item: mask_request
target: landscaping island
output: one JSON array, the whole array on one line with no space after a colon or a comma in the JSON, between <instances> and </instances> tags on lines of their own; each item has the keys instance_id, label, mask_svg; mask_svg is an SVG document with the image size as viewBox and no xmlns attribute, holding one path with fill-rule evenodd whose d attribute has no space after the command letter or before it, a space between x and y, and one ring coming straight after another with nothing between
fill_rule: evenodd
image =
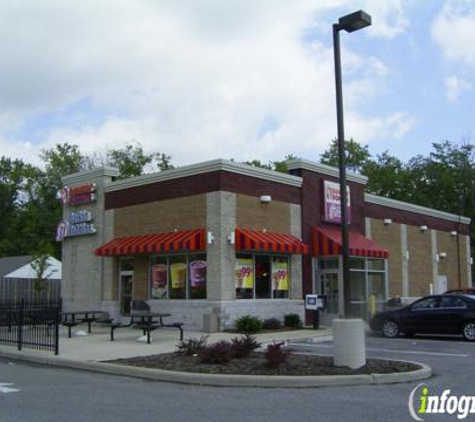
<instances>
[{"instance_id":1,"label":"landscaping island","mask_svg":"<svg viewBox=\"0 0 475 422\"><path fill-rule=\"evenodd\" d=\"M202 363L197 356L177 355L172 353L108 361L108 363L181 372L215 374L256 375L304 376L385 374L409 372L421 369L419 365L407 362L372 359L368 359L366 365L356 370L345 367L333 367L333 358L331 357L290 354L285 361L275 367L267 366L264 353L254 352L245 357L231 360L226 363Z\"/></svg>"}]
</instances>

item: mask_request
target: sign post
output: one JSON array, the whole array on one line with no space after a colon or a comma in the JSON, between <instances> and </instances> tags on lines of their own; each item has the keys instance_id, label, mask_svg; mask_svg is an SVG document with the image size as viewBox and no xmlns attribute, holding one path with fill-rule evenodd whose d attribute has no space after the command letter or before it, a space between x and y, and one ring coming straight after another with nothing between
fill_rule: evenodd
<instances>
[{"instance_id":1,"label":"sign post","mask_svg":"<svg viewBox=\"0 0 475 422\"><path fill-rule=\"evenodd\" d=\"M314 294L307 294L305 300L305 306L306 310L308 310L312 311L313 317L313 328L315 329L319 329L319 313L321 309L322 311L324 307L323 305L323 301L321 296Z\"/></svg>"}]
</instances>

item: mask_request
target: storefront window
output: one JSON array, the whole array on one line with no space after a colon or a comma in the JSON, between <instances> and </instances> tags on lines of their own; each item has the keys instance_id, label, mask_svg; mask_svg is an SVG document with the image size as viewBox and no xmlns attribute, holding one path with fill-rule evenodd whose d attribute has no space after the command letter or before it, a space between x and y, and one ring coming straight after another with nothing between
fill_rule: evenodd
<instances>
[{"instance_id":1,"label":"storefront window","mask_svg":"<svg viewBox=\"0 0 475 422\"><path fill-rule=\"evenodd\" d=\"M152 266L152 299L158 299L160 300L168 298L168 268L167 257L158 257L155 262Z\"/></svg>"},{"instance_id":2,"label":"storefront window","mask_svg":"<svg viewBox=\"0 0 475 422\"><path fill-rule=\"evenodd\" d=\"M256 284L255 297L258 299L267 299L271 297L271 279L270 256L265 256L255 255L255 274Z\"/></svg>"},{"instance_id":3,"label":"storefront window","mask_svg":"<svg viewBox=\"0 0 475 422\"><path fill-rule=\"evenodd\" d=\"M319 261L319 265L321 270L325 270L338 269L339 267L339 258L338 256L336 257L329 257L321 258Z\"/></svg>"},{"instance_id":4,"label":"storefront window","mask_svg":"<svg viewBox=\"0 0 475 422\"><path fill-rule=\"evenodd\" d=\"M207 295L207 268L206 255L202 254L195 255L189 255L189 267L188 271L189 275L189 289L190 293L189 295L190 299L206 299Z\"/></svg>"},{"instance_id":5,"label":"storefront window","mask_svg":"<svg viewBox=\"0 0 475 422\"><path fill-rule=\"evenodd\" d=\"M272 259L272 278L273 298L289 298L289 270L288 259L285 257L278 257L274 256Z\"/></svg>"},{"instance_id":6,"label":"storefront window","mask_svg":"<svg viewBox=\"0 0 475 422\"><path fill-rule=\"evenodd\" d=\"M181 254L177 255L164 255L156 257L152 260L151 267L151 298L156 300L173 299L206 299L207 295L207 267L206 254Z\"/></svg>"},{"instance_id":7,"label":"storefront window","mask_svg":"<svg viewBox=\"0 0 475 422\"><path fill-rule=\"evenodd\" d=\"M277 299L289 297L290 277L289 261L287 256L281 255L247 254L238 254L236 260L236 299L268 299L272 298Z\"/></svg>"},{"instance_id":8,"label":"storefront window","mask_svg":"<svg viewBox=\"0 0 475 422\"><path fill-rule=\"evenodd\" d=\"M371 270L384 271L385 269L384 264L384 260L382 259L368 259L368 269Z\"/></svg>"},{"instance_id":9,"label":"storefront window","mask_svg":"<svg viewBox=\"0 0 475 422\"><path fill-rule=\"evenodd\" d=\"M375 296L376 300L380 301L385 300L385 273L369 272L368 277L368 296Z\"/></svg>"},{"instance_id":10,"label":"storefront window","mask_svg":"<svg viewBox=\"0 0 475 422\"><path fill-rule=\"evenodd\" d=\"M254 260L252 255L239 255L236 259L236 277L235 281L236 289L236 297L239 299L247 299L253 297L254 285Z\"/></svg>"},{"instance_id":11,"label":"storefront window","mask_svg":"<svg viewBox=\"0 0 475 422\"><path fill-rule=\"evenodd\" d=\"M353 269L365 269L365 258L353 257L351 257L350 260L350 268Z\"/></svg>"}]
</instances>

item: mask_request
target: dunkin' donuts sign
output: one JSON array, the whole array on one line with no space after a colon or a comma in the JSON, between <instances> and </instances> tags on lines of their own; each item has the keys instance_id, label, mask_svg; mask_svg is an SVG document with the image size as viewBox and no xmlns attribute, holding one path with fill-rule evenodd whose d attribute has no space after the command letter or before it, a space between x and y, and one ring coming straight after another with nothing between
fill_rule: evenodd
<instances>
[{"instance_id":1,"label":"dunkin' donuts sign","mask_svg":"<svg viewBox=\"0 0 475 422\"><path fill-rule=\"evenodd\" d=\"M61 242L67 237L95 234L96 232L96 228L92 222L93 216L91 212L86 210L77 210L71 212L67 218L58 224L56 232L56 241ZM66 205L75 206L90 203L96 201L96 183L89 183L72 188L66 186L61 189L58 193L59 198L63 206Z\"/></svg>"},{"instance_id":2,"label":"dunkin' donuts sign","mask_svg":"<svg viewBox=\"0 0 475 422\"><path fill-rule=\"evenodd\" d=\"M96 201L96 183L89 183L88 184L82 185L72 188L65 186L59 191L59 195L62 205L76 205L90 203Z\"/></svg>"},{"instance_id":3,"label":"dunkin' donuts sign","mask_svg":"<svg viewBox=\"0 0 475 422\"><path fill-rule=\"evenodd\" d=\"M332 182L325 179L323 188L324 194L324 213L323 217L324 221L331 223L341 223L341 204L340 187L339 183ZM351 218L350 195L350 188L351 187L347 186L347 222L350 223Z\"/></svg>"}]
</instances>

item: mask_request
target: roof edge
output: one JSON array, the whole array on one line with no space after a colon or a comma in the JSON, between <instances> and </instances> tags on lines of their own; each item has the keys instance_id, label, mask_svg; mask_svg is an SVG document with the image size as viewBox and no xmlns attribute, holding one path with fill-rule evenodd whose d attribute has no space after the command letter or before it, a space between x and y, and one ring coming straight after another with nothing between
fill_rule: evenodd
<instances>
[{"instance_id":1,"label":"roof edge","mask_svg":"<svg viewBox=\"0 0 475 422\"><path fill-rule=\"evenodd\" d=\"M302 169L311 171L334 177L339 178L339 169L335 167L298 158L299 159L292 159L285 162L289 170ZM368 181L368 177L352 172L347 172L347 180L352 182L361 184L366 185Z\"/></svg>"},{"instance_id":2,"label":"roof edge","mask_svg":"<svg viewBox=\"0 0 475 422\"><path fill-rule=\"evenodd\" d=\"M470 218L437 210L430 208L417 205L376 195L365 193L364 200L369 203L398 209L400 210L412 212L446 220L468 225L471 221Z\"/></svg>"},{"instance_id":3,"label":"roof edge","mask_svg":"<svg viewBox=\"0 0 475 422\"><path fill-rule=\"evenodd\" d=\"M209 161L154 173L108 183L106 187L106 192L116 191L154 183L166 181L218 171L224 171L262 179L291 186L298 187L302 187L302 178L271 170L263 169L252 166L223 159L217 159Z\"/></svg>"}]
</instances>

